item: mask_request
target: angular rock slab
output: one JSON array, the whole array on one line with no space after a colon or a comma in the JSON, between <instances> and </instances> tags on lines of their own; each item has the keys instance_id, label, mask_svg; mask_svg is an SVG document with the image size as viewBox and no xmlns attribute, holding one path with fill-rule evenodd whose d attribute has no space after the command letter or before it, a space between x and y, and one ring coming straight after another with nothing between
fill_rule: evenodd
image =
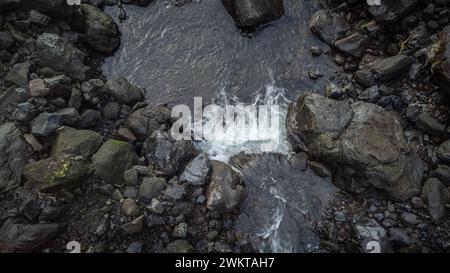
<instances>
[{"instance_id":1,"label":"angular rock slab","mask_svg":"<svg viewBox=\"0 0 450 273\"><path fill-rule=\"evenodd\" d=\"M240 28L248 28L255 27L263 23L274 20L281 17L284 13L284 7L283 0L222 0L225 7Z\"/></svg>"},{"instance_id":2,"label":"angular rock slab","mask_svg":"<svg viewBox=\"0 0 450 273\"><path fill-rule=\"evenodd\" d=\"M20 184L22 180L22 172L23 168L26 163L26 146L25 142L22 138L20 132L17 128L14 123L5 123L0 126L0 154L1 152L0 161L0 189L10 188L16 186Z\"/></svg>"},{"instance_id":3,"label":"angular rock slab","mask_svg":"<svg viewBox=\"0 0 450 273\"><path fill-rule=\"evenodd\" d=\"M249 242L257 250L261 252L318 252L320 241L314 230L315 223L319 222L327 205L333 199L336 189L329 179L320 178L311 170L307 168L306 160L299 157L294 157L290 159L285 156L277 154L245 155L241 154L231 158L231 164L239 170L246 187L246 196L241 206L241 214L235 223L235 230L241 236L244 243Z\"/></svg>"}]
</instances>

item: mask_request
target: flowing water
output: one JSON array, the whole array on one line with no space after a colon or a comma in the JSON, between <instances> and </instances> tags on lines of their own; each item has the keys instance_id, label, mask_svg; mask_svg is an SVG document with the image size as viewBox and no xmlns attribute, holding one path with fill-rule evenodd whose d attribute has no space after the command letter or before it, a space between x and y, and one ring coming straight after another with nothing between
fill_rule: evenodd
<instances>
[{"instance_id":1,"label":"flowing water","mask_svg":"<svg viewBox=\"0 0 450 273\"><path fill-rule=\"evenodd\" d=\"M204 104L275 104L280 105L279 117L281 134L272 135L268 140L280 137L280 145L269 145L267 141L218 141L200 142L198 147L214 159L229 162L231 157L242 152L249 154L259 154L265 152L272 152L286 155L281 157L270 157L268 162L279 161L280 170L295 173L287 159L291 149L285 138L284 125L287 104L303 94L310 93L323 93L325 86L338 70L328 56L313 57L309 50L313 46L326 46L309 32L308 24L310 17L319 7L319 0L285 0L285 15L280 19L267 24L254 33L245 35L239 31L219 0L198 0L181 7L176 7L163 0L157 0L148 7L124 6L128 17L124 22L117 21L122 35L122 43L117 53L104 61L103 70L107 77L116 74L122 75L136 85L145 89L148 102L154 104L165 104L172 106L179 104L193 105L194 97L202 97ZM253 195L261 203L261 198L269 198L274 206L265 210L268 214L267 226L261 226L266 232L255 232L269 242L269 247L257 247L262 251L285 252L310 250L292 244L298 241L289 234L297 234L303 230L285 230L281 233L272 229L282 230L273 221L290 225L291 221L283 220L283 215L296 215L273 195L267 196ZM242 172L246 183L256 183L254 175L270 180L274 173L267 168L252 167L259 172ZM285 181L280 184L284 192L297 192L296 184L297 176L282 175L276 179ZM117 20L119 11L117 7L110 7L105 10ZM318 180L312 174L301 172L301 180ZM320 73L324 76L315 81L309 79L309 72ZM211 125L206 120L205 127ZM261 187L254 185L254 190ZM294 204L299 201L294 198Z\"/></svg>"}]
</instances>

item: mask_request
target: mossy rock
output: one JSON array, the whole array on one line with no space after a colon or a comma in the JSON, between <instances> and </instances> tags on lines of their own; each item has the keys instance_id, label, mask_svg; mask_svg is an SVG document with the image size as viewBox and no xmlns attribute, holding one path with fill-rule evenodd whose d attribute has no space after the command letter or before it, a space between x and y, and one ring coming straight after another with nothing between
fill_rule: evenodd
<instances>
[{"instance_id":1,"label":"mossy rock","mask_svg":"<svg viewBox=\"0 0 450 273\"><path fill-rule=\"evenodd\" d=\"M102 137L97 133L93 131L89 130L78 130L67 126L58 130L57 136L52 148L51 154L54 158L61 154L67 154L80 155L87 159L89 159L99 148L102 142Z\"/></svg>"},{"instance_id":2,"label":"mossy rock","mask_svg":"<svg viewBox=\"0 0 450 273\"><path fill-rule=\"evenodd\" d=\"M30 163L25 166L23 174L28 183L42 192L46 193L50 193L58 191L62 189L73 188L81 185L92 173L93 169L88 161L78 156L72 155L61 155L56 158L53 157Z\"/></svg>"}]
</instances>

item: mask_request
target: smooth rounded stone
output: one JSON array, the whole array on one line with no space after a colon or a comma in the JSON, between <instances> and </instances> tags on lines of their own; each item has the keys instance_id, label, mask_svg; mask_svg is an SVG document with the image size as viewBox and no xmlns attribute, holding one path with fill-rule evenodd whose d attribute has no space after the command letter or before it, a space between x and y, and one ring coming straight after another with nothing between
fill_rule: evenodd
<instances>
[{"instance_id":1,"label":"smooth rounded stone","mask_svg":"<svg viewBox=\"0 0 450 273\"><path fill-rule=\"evenodd\" d=\"M14 43L14 39L10 32L4 31L0 31L0 49L2 50L6 50Z\"/></svg>"},{"instance_id":2,"label":"smooth rounded stone","mask_svg":"<svg viewBox=\"0 0 450 273\"><path fill-rule=\"evenodd\" d=\"M102 112L103 116L108 119L113 120L115 120L119 118L120 116L121 106L119 103L112 101L110 101L103 107Z\"/></svg>"},{"instance_id":3,"label":"smooth rounded stone","mask_svg":"<svg viewBox=\"0 0 450 273\"><path fill-rule=\"evenodd\" d=\"M219 234L220 233L216 230L211 230L213 231L209 231L206 235L206 240L210 242L215 241L217 238Z\"/></svg>"},{"instance_id":4,"label":"smooth rounded stone","mask_svg":"<svg viewBox=\"0 0 450 273\"><path fill-rule=\"evenodd\" d=\"M366 216L357 216L354 220L352 224L355 231L359 239L360 243L361 251L367 253L373 250L370 245L370 242L375 242L379 244L380 248L380 253L390 253L393 251L386 230L381 226L374 220L369 218Z\"/></svg>"},{"instance_id":5,"label":"smooth rounded stone","mask_svg":"<svg viewBox=\"0 0 450 273\"><path fill-rule=\"evenodd\" d=\"M81 91L75 88L72 88L71 91L70 97L68 103L68 107L71 107L79 110L83 102L83 97Z\"/></svg>"},{"instance_id":6,"label":"smooth rounded stone","mask_svg":"<svg viewBox=\"0 0 450 273\"><path fill-rule=\"evenodd\" d=\"M129 216L135 216L139 215L140 211L140 210L135 200L130 198L128 198L124 200L122 204L122 211L124 215Z\"/></svg>"},{"instance_id":7,"label":"smooth rounded stone","mask_svg":"<svg viewBox=\"0 0 450 273\"><path fill-rule=\"evenodd\" d=\"M170 183L165 191L164 196L168 197L173 200L178 200L182 199L186 192L185 186L179 184L175 182Z\"/></svg>"},{"instance_id":8,"label":"smooth rounded stone","mask_svg":"<svg viewBox=\"0 0 450 273\"><path fill-rule=\"evenodd\" d=\"M8 122L0 125L0 154L1 152L0 161L0 189L5 189L17 186L22 182L22 172L27 160L27 152L26 145L22 138L19 130L13 122Z\"/></svg>"},{"instance_id":9,"label":"smooth rounded stone","mask_svg":"<svg viewBox=\"0 0 450 273\"><path fill-rule=\"evenodd\" d=\"M414 227L417 225L418 221L417 215L410 213L406 212L400 215L400 220L402 223L404 225L408 227Z\"/></svg>"},{"instance_id":10,"label":"smooth rounded stone","mask_svg":"<svg viewBox=\"0 0 450 273\"><path fill-rule=\"evenodd\" d=\"M402 74L407 73L412 63L412 59L410 57L403 55L395 55L397 56L390 57L377 61L374 67L376 73L383 81L387 81L395 79L397 77L402 76Z\"/></svg>"},{"instance_id":11,"label":"smooth rounded stone","mask_svg":"<svg viewBox=\"0 0 450 273\"><path fill-rule=\"evenodd\" d=\"M439 180L435 178L431 178L426 181L423 187L421 197L425 202L432 221L436 224L440 224L446 215L447 211L446 205L448 204L450 199L448 190Z\"/></svg>"},{"instance_id":12,"label":"smooth rounded stone","mask_svg":"<svg viewBox=\"0 0 450 273\"><path fill-rule=\"evenodd\" d=\"M450 167L446 165L439 164L437 168L431 172L431 176L434 177L438 178L445 186L450 186Z\"/></svg>"},{"instance_id":13,"label":"smooth rounded stone","mask_svg":"<svg viewBox=\"0 0 450 273\"><path fill-rule=\"evenodd\" d=\"M149 137L157 130L161 129L165 124L169 124L171 120L171 113L166 107L162 106L155 106L151 105L146 107L139 109L131 113L125 123L126 127L132 131L140 141L144 141L145 139Z\"/></svg>"},{"instance_id":14,"label":"smooth rounded stone","mask_svg":"<svg viewBox=\"0 0 450 273\"><path fill-rule=\"evenodd\" d=\"M336 221L341 222L346 222L347 217L346 216L344 212L340 211L336 211L334 214L334 217Z\"/></svg>"},{"instance_id":15,"label":"smooth rounded stone","mask_svg":"<svg viewBox=\"0 0 450 273\"><path fill-rule=\"evenodd\" d=\"M55 114L60 115L62 120L62 124L70 126L75 126L79 123L80 119L80 116L77 110L78 109L72 108L63 108L65 109L61 109L55 112Z\"/></svg>"},{"instance_id":16,"label":"smooth rounded stone","mask_svg":"<svg viewBox=\"0 0 450 273\"><path fill-rule=\"evenodd\" d=\"M14 90L17 101L17 102L22 103L26 102L30 97L28 90L26 88L18 87L19 88L15 88Z\"/></svg>"},{"instance_id":17,"label":"smooth rounded stone","mask_svg":"<svg viewBox=\"0 0 450 273\"><path fill-rule=\"evenodd\" d=\"M143 201L145 203L149 203L151 202L153 198L157 197L160 193L166 186L166 182L164 178L158 177L145 177L143 181L139 188L139 199Z\"/></svg>"},{"instance_id":18,"label":"smooth rounded stone","mask_svg":"<svg viewBox=\"0 0 450 273\"><path fill-rule=\"evenodd\" d=\"M80 155L87 159L91 157L99 148L102 143L102 137L97 133L93 131L87 130L79 130L66 126L64 126L57 131L56 138L52 146L51 155L55 156L59 154L67 154Z\"/></svg>"},{"instance_id":19,"label":"smooth rounded stone","mask_svg":"<svg viewBox=\"0 0 450 273\"><path fill-rule=\"evenodd\" d=\"M31 131L33 135L46 137L50 135L56 131L56 130L62 126L63 122L63 118L61 115L54 113L43 112L33 120L31 127Z\"/></svg>"},{"instance_id":20,"label":"smooth rounded stone","mask_svg":"<svg viewBox=\"0 0 450 273\"><path fill-rule=\"evenodd\" d=\"M132 106L138 102L144 100L144 92L139 88L128 82L124 77L118 76L114 76L105 83L107 84L109 91L116 101L120 103Z\"/></svg>"},{"instance_id":21,"label":"smooth rounded stone","mask_svg":"<svg viewBox=\"0 0 450 273\"><path fill-rule=\"evenodd\" d=\"M443 143L437 148L437 155L439 159L448 163L450 163L450 140L448 140Z\"/></svg>"},{"instance_id":22,"label":"smooth rounded stone","mask_svg":"<svg viewBox=\"0 0 450 273\"><path fill-rule=\"evenodd\" d=\"M137 160L137 156L133 148L129 143L121 141L113 140L107 140L100 148L92 157L92 163L95 169L96 174L106 182L113 184L122 184L124 181L124 172L133 166Z\"/></svg>"},{"instance_id":23,"label":"smooth rounded stone","mask_svg":"<svg viewBox=\"0 0 450 273\"><path fill-rule=\"evenodd\" d=\"M190 245L188 241L181 239L169 243L166 247L166 249L168 253L190 253L194 252L194 248Z\"/></svg>"},{"instance_id":24,"label":"smooth rounded stone","mask_svg":"<svg viewBox=\"0 0 450 273\"><path fill-rule=\"evenodd\" d=\"M390 229L389 230L389 240L391 241L393 245L404 246L408 246L412 244L412 240L408 234L408 233L406 230L397 228L392 228Z\"/></svg>"},{"instance_id":25,"label":"smooth rounded stone","mask_svg":"<svg viewBox=\"0 0 450 273\"><path fill-rule=\"evenodd\" d=\"M86 56L86 55L72 44L63 40L61 37L56 34L48 33L43 33L37 38L36 47L37 54L39 57L39 64L42 66L47 66L59 72L63 72L67 74L71 77L78 80L84 80L90 68L83 64Z\"/></svg>"},{"instance_id":26,"label":"smooth rounded stone","mask_svg":"<svg viewBox=\"0 0 450 273\"><path fill-rule=\"evenodd\" d=\"M187 223L180 223L173 229L172 236L176 238L180 238L183 239L187 237L188 227Z\"/></svg>"},{"instance_id":27,"label":"smooth rounded stone","mask_svg":"<svg viewBox=\"0 0 450 273\"><path fill-rule=\"evenodd\" d=\"M34 119L37 113L37 110L35 105L29 102L25 102L23 103L19 103L16 108L13 114L13 118L15 121L22 122L28 122Z\"/></svg>"},{"instance_id":28,"label":"smooth rounded stone","mask_svg":"<svg viewBox=\"0 0 450 273\"><path fill-rule=\"evenodd\" d=\"M91 47L98 51L109 55L113 53L119 47L120 43L120 36L117 25L112 18L101 10L95 7L85 4L81 4L80 9L81 13L78 19L79 20L83 30L86 34L87 42Z\"/></svg>"},{"instance_id":29,"label":"smooth rounded stone","mask_svg":"<svg viewBox=\"0 0 450 273\"><path fill-rule=\"evenodd\" d=\"M25 252L31 251L52 239L59 233L60 229L59 224L51 223L53 224L36 224L32 225L28 224L24 224L12 219L7 219L0 229L0 253Z\"/></svg>"},{"instance_id":30,"label":"smooth rounded stone","mask_svg":"<svg viewBox=\"0 0 450 273\"><path fill-rule=\"evenodd\" d=\"M142 253L143 245L144 244L140 241L136 241L132 243L131 243L126 250L127 253Z\"/></svg>"},{"instance_id":31,"label":"smooth rounded stone","mask_svg":"<svg viewBox=\"0 0 450 273\"><path fill-rule=\"evenodd\" d=\"M422 198L418 197L414 197L411 199L411 203L413 207L413 208L417 209L421 209L425 208L425 204Z\"/></svg>"},{"instance_id":32,"label":"smooth rounded stone","mask_svg":"<svg viewBox=\"0 0 450 273\"><path fill-rule=\"evenodd\" d=\"M163 203L158 200L159 199L153 198L151 201L150 205L147 206L148 209L153 213L157 214L161 214L163 213L165 208Z\"/></svg>"},{"instance_id":33,"label":"smooth rounded stone","mask_svg":"<svg viewBox=\"0 0 450 273\"><path fill-rule=\"evenodd\" d=\"M124 191L124 196L125 198L129 198L136 199L138 197L139 193L137 188L133 186L127 186Z\"/></svg>"},{"instance_id":34,"label":"smooth rounded stone","mask_svg":"<svg viewBox=\"0 0 450 273\"><path fill-rule=\"evenodd\" d=\"M70 189L79 186L89 178L92 172L92 168L89 162L81 157L70 155L61 155L56 158L50 158L26 164L23 171L23 176L28 182L31 185L41 192L48 193L56 192L62 189Z\"/></svg>"},{"instance_id":35,"label":"smooth rounded stone","mask_svg":"<svg viewBox=\"0 0 450 273\"><path fill-rule=\"evenodd\" d=\"M322 40L328 44L333 45L335 41L341 38L350 30L350 26L347 22L344 16L337 13L331 13L327 10L319 10L312 16L310 20L309 25L310 30L318 36Z\"/></svg>"},{"instance_id":36,"label":"smooth rounded stone","mask_svg":"<svg viewBox=\"0 0 450 273\"><path fill-rule=\"evenodd\" d=\"M126 141L130 143L132 143L136 141L137 140L136 136L128 129L123 127L119 129L117 133L117 138L119 138L121 140Z\"/></svg>"},{"instance_id":37,"label":"smooth rounded stone","mask_svg":"<svg viewBox=\"0 0 450 273\"><path fill-rule=\"evenodd\" d=\"M207 208L212 211L223 212L231 211L238 207L244 197L245 189L239 175L227 164L217 161L211 161L211 178L206 192L207 200Z\"/></svg>"},{"instance_id":38,"label":"smooth rounded stone","mask_svg":"<svg viewBox=\"0 0 450 273\"><path fill-rule=\"evenodd\" d=\"M96 111L91 109L87 109L83 111L80 116L79 127L83 128L87 128L96 126L98 121L100 120L101 115L99 111Z\"/></svg>"},{"instance_id":39,"label":"smooth rounded stone","mask_svg":"<svg viewBox=\"0 0 450 273\"><path fill-rule=\"evenodd\" d=\"M210 165L208 157L204 154L200 154L189 163L184 170L180 177L180 181L196 186L200 186L204 185L210 169Z\"/></svg>"},{"instance_id":40,"label":"smooth rounded stone","mask_svg":"<svg viewBox=\"0 0 450 273\"><path fill-rule=\"evenodd\" d=\"M108 89L105 83L100 79L91 79L87 81L82 83L81 87L85 99L90 101L96 98L101 99L105 97L108 93Z\"/></svg>"},{"instance_id":41,"label":"smooth rounded stone","mask_svg":"<svg viewBox=\"0 0 450 273\"><path fill-rule=\"evenodd\" d=\"M252 28L256 27L261 24L277 19L284 15L284 7L283 0L223 0L222 2L228 12L233 18L237 26L241 28Z\"/></svg>"},{"instance_id":42,"label":"smooth rounded stone","mask_svg":"<svg viewBox=\"0 0 450 273\"><path fill-rule=\"evenodd\" d=\"M133 167L133 168L127 170L124 174L124 181L126 185L137 185L139 182L139 175L137 170Z\"/></svg>"},{"instance_id":43,"label":"smooth rounded stone","mask_svg":"<svg viewBox=\"0 0 450 273\"><path fill-rule=\"evenodd\" d=\"M113 200L119 201L123 199L123 197L124 197L119 189L115 189L113 190L111 195ZM108 184L104 186L110 185L108 186L113 186L109 184Z\"/></svg>"},{"instance_id":44,"label":"smooth rounded stone","mask_svg":"<svg viewBox=\"0 0 450 273\"><path fill-rule=\"evenodd\" d=\"M143 215L138 217L132 221L128 223L122 225L118 228L120 229L123 236L131 235L136 234L142 232L142 231L144 227L144 221L145 219Z\"/></svg>"},{"instance_id":45,"label":"smooth rounded stone","mask_svg":"<svg viewBox=\"0 0 450 273\"><path fill-rule=\"evenodd\" d=\"M375 81L374 77L371 71L369 70L359 70L355 72L355 79L358 84L365 88L368 88L374 85L374 81Z\"/></svg>"},{"instance_id":46,"label":"smooth rounded stone","mask_svg":"<svg viewBox=\"0 0 450 273\"><path fill-rule=\"evenodd\" d=\"M356 32L344 38L337 40L334 44L335 48L348 55L352 56L356 58L360 58L363 55L370 44L370 40L368 36L360 33Z\"/></svg>"},{"instance_id":47,"label":"smooth rounded stone","mask_svg":"<svg viewBox=\"0 0 450 273\"><path fill-rule=\"evenodd\" d=\"M7 83L8 82L16 85L19 87L27 87L29 77L30 69L31 64L29 62L25 62L23 63L18 63L13 65L13 66L8 72L5 79Z\"/></svg>"},{"instance_id":48,"label":"smooth rounded stone","mask_svg":"<svg viewBox=\"0 0 450 273\"><path fill-rule=\"evenodd\" d=\"M435 136L441 136L444 134L445 130L445 126L438 121L429 114L425 112L422 112L416 116L416 128L420 130L427 134Z\"/></svg>"},{"instance_id":49,"label":"smooth rounded stone","mask_svg":"<svg viewBox=\"0 0 450 273\"><path fill-rule=\"evenodd\" d=\"M194 147L192 141L180 140L182 141L174 141L169 133L165 131L156 131L143 143L143 153L146 157L150 165L157 169L159 174L160 173L167 176L174 176L181 172L186 165L196 156L197 152Z\"/></svg>"}]
</instances>

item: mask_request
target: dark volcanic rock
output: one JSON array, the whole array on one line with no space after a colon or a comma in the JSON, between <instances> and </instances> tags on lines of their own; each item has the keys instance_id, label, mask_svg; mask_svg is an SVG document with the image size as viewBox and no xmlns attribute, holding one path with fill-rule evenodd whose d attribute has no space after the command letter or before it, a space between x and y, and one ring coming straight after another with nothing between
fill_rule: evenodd
<instances>
[{"instance_id":1,"label":"dark volcanic rock","mask_svg":"<svg viewBox=\"0 0 450 273\"><path fill-rule=\"evenodd\" d=\"M350 29L350 25L346 21L345 17L338 14L333 14L326 10L318 10L312 17L310 21L309 26L312 32L319 36L322 40L332 46L337 39L343 38Z\"/></svg>"},{"instance_id":2,"label":"dark volcanic rock","mask_svg":"<svg viewBox=\"0 0 450 273\"><path fill-rule=\"evenodd\" d=\"M439 180L435 178L430 178L424 185L422 191L422 198L426 201L427 208L432 220L436 224L440 224L443 219L446 215L446 205L449 203L450 199L449 193L447 189Z\"/></svg>"},{"instance_id":3,"label":"dark volcanic rock","mask_svg":"<svg viewBox=\"0 0 450 273\"><path fill-rule=\"evenodd\" d=\"M382 23L392 23L398 20L407 15L412 11L419 1L417 0L394 0L396 1L388 0L381 0L381 5L370 5L369 10L370 14L374 17L377 22Z\"/></svg>"},{"instance_id":4,"label":"dark volcanic rock","mask_svg":"<svg viewBox=\"0 0 450 273\"><path fill-rule=\"evenodd\" d=\"M86 54L79 50L72 44L63 40L61 37L56 34L48 33L43 33L38 37L36 46L39 62L42 66L47 66L52 68L57 71L66 73L71 77L78 80L85 80L89 69L84 63L84 61Z\"/></svg>"},{"instance_id":5,"label":"dark volcanic rock","mask_svg":"<svg viewBox=\"0 0 450 273\"><path fill-rule=\"evenodd\" d=\"M136 103L144 100L144 93L142 90L130 83L124 78L120 76L115 76L110 79L106 83L112 96L113 96L115 100L123 104L128 104L126 105L132 106Z\"/></svg>"},{"instance_id":6,"label":"dark volcanic rock","mask_svg":"<svg viewBox=\"0 0 450 273\"><path fill-rule=\"evenodd\" d=\"M0 229L0 253L22 252L31 251L36 248L44 244L48 241L56 236L60 230L59 224L38 224L32 225L19 223L11 219L9 219L4 223Z\"/></svg>"},{"instance_id":7,"label":"dark volcanic rock","mask_svg":"<svg viewBox=\"0 0 450 273\"><path fill-rule=\"evenodd\" d=\"M360 33L356 32L342 39L337 40L334 44L335 47L341 51L347 54L351 55L355 57L361 57L370 44L370 40L367 36Z\"/></svg>"},{"instance_id":8,"label":"dark volcanic rock","mask_svg":"<svg viewBox=\"0 0 450 273\"><path fill-rule=\"evenodd\" d=\"M450 26L447 26L440 35L438 41L430 48L428 56L429 61L431 65L431 70L433 74L436 81L440 84L442 91L446 92L450 95Z\"/></svg>"},{"instance_id":9,"label":"dark volcanic rock","mask_svg":"<svg viewBox=\"0 0 450 273\"><path fill-rule=\"evenodd\" d=\"M402 55L398 55L392 57L386 58L376 62L375 67L375 71L378 76L383 80L388 81L386 80L391 80L407 72L408 72L410 66L412 62L412 60L410 57Z\"/></svg>"},{"instance_id":10,"label":"dark volcanic rock","mask_svg":"<svg viewBox=\"0 0 450 273\"><path fill-rule=\"evenodd\" d=\"M269 21L274 20L280 17L284 14L284 7L283 0L222 0L225 7L234 19L237 25L242 28L255 27L261 24Z\"/></svg>"},{"instance_id":11,"label":"dark volcanic rock","mask_svg":"<svg viewBox=\"0 0 450 273\"><path fill-rule=\"evenodd\" d=\"M324 211L329 202L333 199L336 189L329 179L323 179L314 174L312 170L308 169L304 158L296 157L290 159L278 154L247 155L241 154L231 158L231 164L239 170L246 187L246 196L240 207L241 214L235 224L235 230L243 242L250 242L255 249L264 252L313 252L318 250L321 241L315 231L315 225L320 222Z\"/></svg>"},{"instance_id":12,"label":"dark volcanic rock","mask_svg":"<svg viewBox=\"0 0 450 273\"><path fill-rule=\"evenodd\" d=\"M154 131L161 129L168 129L166 124L168 124L171 120L171 113L166 107L162 106L148 106L137 110L130 114L130 115L126 121L126 127L132 131L136 135L140 141L144 141L147 138L152 135Z\"/></svg>"},{"instance_id":13,"label":"dark volcanic rock","mask_svg":"<svg viewBox=\"0 0 450 273\"><path fill-rule=\"evenodd\" d=\"M21 136L20 132L17 128L14 123L5 123L0 126L0 189L10 188L17 186L21 183L22 179L22 172L23 168L26 163L26 145L24 141Z\"/></svg>"}]
</instances>

